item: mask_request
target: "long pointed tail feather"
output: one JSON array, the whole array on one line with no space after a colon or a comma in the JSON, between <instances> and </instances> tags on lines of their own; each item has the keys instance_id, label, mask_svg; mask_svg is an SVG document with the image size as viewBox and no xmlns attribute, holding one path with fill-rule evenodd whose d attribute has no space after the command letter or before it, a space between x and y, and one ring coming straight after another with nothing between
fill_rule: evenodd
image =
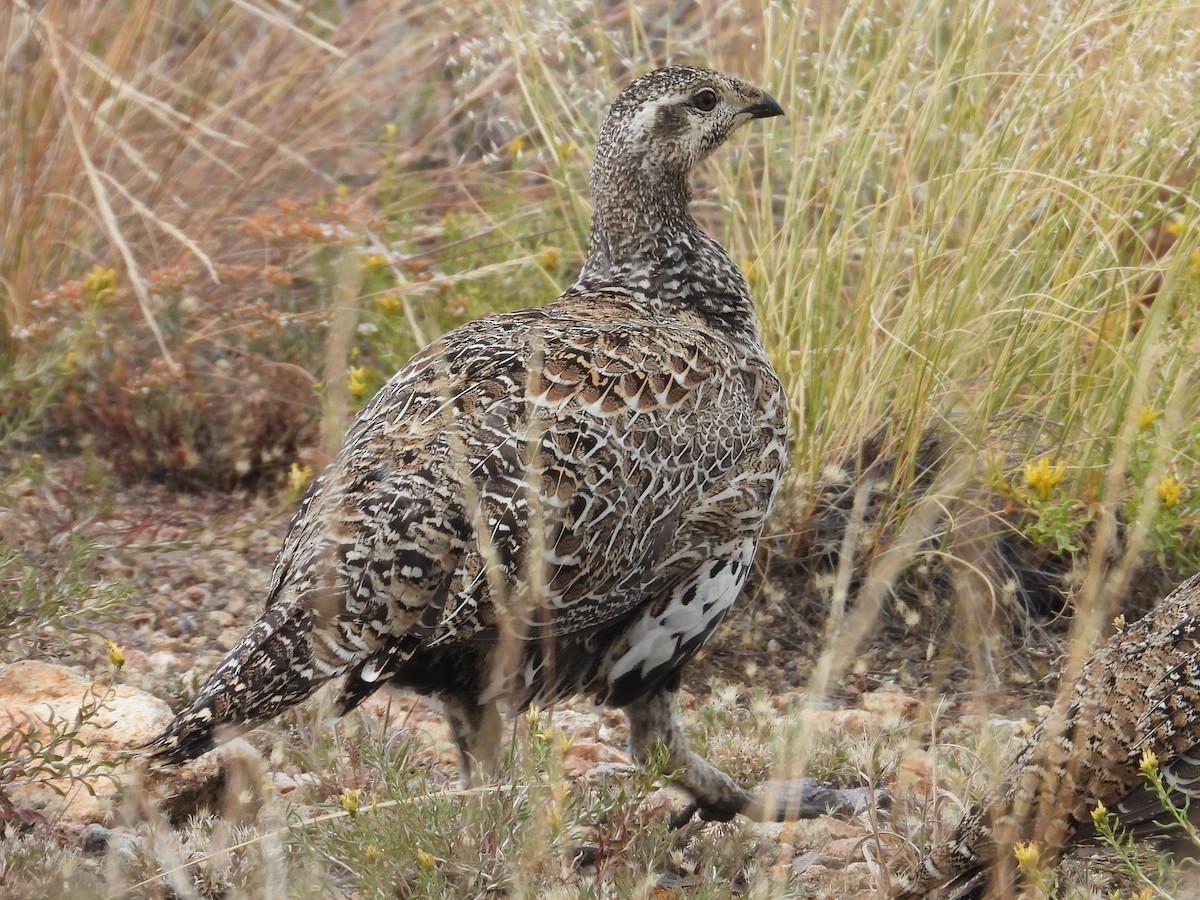
<instances>
[{"instance_id":1,"label":"long pointed tail feather","mask_svg":"<svg viewBox=\"0 0 1200 900\"><path fill-rule=\"evenodd\" d=\"M276 604L266 611L204 684L188 708L176 716L169 726L143 748L155 764L178 765L201 755L234 736L274 716L285 709L306 699L329 677L319 670L313 659L311 612L293 602L284 601Z\"/></svg>"}]
</instances>

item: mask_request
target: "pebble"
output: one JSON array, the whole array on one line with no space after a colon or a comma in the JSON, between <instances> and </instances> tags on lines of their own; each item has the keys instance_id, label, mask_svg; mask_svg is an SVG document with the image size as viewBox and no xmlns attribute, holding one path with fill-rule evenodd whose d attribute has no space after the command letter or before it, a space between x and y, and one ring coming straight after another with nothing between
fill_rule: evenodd
<instances>
[{"instance_id":1,"label":"pebble","mask_svg":"<svg viewBox=\"0 0 1200 900\"><path fill-rule=\"evenodd\" d=\"M149 667L156 672L163 672L176 669L181 668L183 664L178 655L170 651L162 650L150 654L148 658Z\"/></svg>"},{"instance_id":2,"label":"pebble","mask_svg":"<svg viewBox=\"0 0 1200 900\"><path fill-rule=\"evenodd\" d=\"M107 849L111 834L111 829L97 823L92 823L85 828L82 837L82 848L85 853L104 853Z\"/></svg>"},{"instance_id":3,"label":"pebble","mask_svg":"<svg viewBox=\"0 0 1200 900\"><path fill-rule=\"evenodd\" d=\"M217 638L216 642L223 650L228 651L232 649L240 640L243 634L243 629L240 627L230 627L224 629Z\"/></svg>"}]
</instances>

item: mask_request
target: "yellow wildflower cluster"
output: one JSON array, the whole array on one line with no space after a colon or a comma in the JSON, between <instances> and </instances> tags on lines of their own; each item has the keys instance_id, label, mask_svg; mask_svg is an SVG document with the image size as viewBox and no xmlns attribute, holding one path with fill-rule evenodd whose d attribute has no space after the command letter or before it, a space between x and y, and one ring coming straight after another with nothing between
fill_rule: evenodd
<instances>
[{"instance_id":1,"label":"yellow wildflower cluster","mask_svg":"<svg viewBox=\"0 0 1200 900\"><path fill-rule=\"evenodd\" d=\"M355 399L361 399L366 392L367 388L366 381L368 370L365 366L350 367L349 374L348 390Z\"/></svg>"},{"instance_id":2,"label":"yellow wildflower cluster","mask_svg":"<svg viewBox=\"0 0 1200 900\"><path fill-rule=\"evenodd\" d=\"M1159 416L1158 412L1146 405L1142 405L1135 413L1137 423L1140 430L1146 430L1153 426Z\"/></svg>"},{"instance_id":3,"label":"yellow wildflower cluster","mask_svg":"<svg viewBox=\"0 0 1200 900\"><path fill-rule=\"evenodd\" d=\"M1184 487L1183 482L1170 473L1166 473L1155 487L1155 492L1159 499L1165 507L1170 508L1176 506L1182 498Z\"/></svg>"},{"instance_id":4,"label":"yellow wildflower cluster","mask_svg":"<svg viewBox=\"0 0 1200 900\"><path fill-rule=\"evenodd\" d=\"M1150 748L1146 746L1143 750L1139 765L1139 769L1143 774L1150 775L1157 771L1159 764L1158 759L1154 751Z\"/></svg>"},{"instance_id":5,"label":"yellow wildflower cluster","mask_svg":"<svg viewBox=\"0 0 1200 900\"><path fill-rule=\"evenodd\" d=\"M120 670L126 662L126 658L122 648L115 642L106 639L109 660L116 670Z\"/></svg>"},{"instance_id":6,"label":"yellow wildflower cluster","mask_svg":"<svg viewBox=\"0 0 1200 900\"><path fill-rule=\"evenodd\" d=\"M338 797L338 802L346 812L352 816L357 814L361 806L363 791L359 788L345 789Z\"/></svg>"},{"instance_id":7,"label":"yellow wildflower cluster","mask_svg":"<svg viewBox=\"0 0 1200 900\"><path fill-rule=\"evenodd\" d=\"M293 462L290 467L287 478L287 493L294 499L298 499L306 488L315 473L312 467L298 462Z\"/></svg>"},{"instance_id":8,"label":"yellow wildflower cluster","mask_svg":"<svg viewBox=\"0 0 1200 900\"><path fill-rule=\"evenodd\" d=\"M117 281L116 270L112 268L105 268L96 263L88 274L84 277L83 282L87 297L94 302L99 302L115 294Z\"/></svg>"},{"instance_id":9,"label":"yellow wildflower cluster","mask_svg":"<svg viewBox=\"0 0 1200 900\"><path fill-rule=\"evenodd\" d=\"M1016 842L1013 850L1016 861L1020 870L1028 875L1035 875L1040 863L1040 853L1036 844L1032 841Z\"/></svg>"},{"instance_id":10,"label":"yellow wildflower cluster","mask_svg":"<svg viewBox=\"0 0 1200 900\"><path fill-rule=\"evenodd\" d=\"M1065 472L1065 466L1061 464L1051 464L1047 458L1043 458L1036 463L1026 463L1023 468L1023 474L1026 487L1032 489L1042 501L1048 500L1054 489L1063 479Z\"/></svg>"},{"instance_id":11,"label":"yellow wildflower cluster","mask_svg":"<svg viewBox=\"0 0 1200 900\"><path fill-rule=\"evenodd\" d=\"M1098 802L1091 812L1091 818L1093 822L1098 828L1103 826L1107 821L1109 814L1107 807L1101 802Z\"/></svg>"},{"instance_id":12,"label":"yellow wildflower cluster","mask_svg":"<svg viewBox=\"0 0 1200 900\"><path fill-rule=\"evenodd\" d=\"M374 299L374 303L382 312L389 313L394 312L400 308L401 304L401 300L399 296L389 293L380 293Z\"/></svg>"},{"instance_id":13,"label":"yellow wildflower cluster","mask_svg":"<svg viewBox=\"0 0 1200 900\"><path fill-rule=\"evenodd\" d=\"M555 733L542 722L542 708L535 703L529 706L525 714L525 719L530 731L530 735L533 740L545 746L548 745Z\"/></svg>"}]
</instances>

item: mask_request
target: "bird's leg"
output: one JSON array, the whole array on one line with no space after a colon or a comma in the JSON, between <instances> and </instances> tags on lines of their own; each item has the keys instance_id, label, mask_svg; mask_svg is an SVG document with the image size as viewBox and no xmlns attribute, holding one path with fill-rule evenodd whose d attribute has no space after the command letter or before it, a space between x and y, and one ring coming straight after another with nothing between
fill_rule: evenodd
<instances>
[{"instance_id":1,"label":"bird's leg","mask_svg":"<svg viewBox=\"0 0 1200 900\"><path fill-rule=\"evenodd\" d=\"M478 703L469 698L456 695L442 696L443 709L459 752L459 763L460 777L464 787L490 780L496 765L502 732L502 720L497 704L493 702Z\"/></svg>"},{"instance_id":2,"label":"bird's leg","mask_svg":"<svg viewBox=\"0 0 1200 900\"><path fill-rule=\"evenodd\" d=\"M631 754L642 763L661 741L668 753L667 769L683 772L674 783L692 796L693 802L673 821L676 826L684 825L697 811L705 820L728 821L739 813L757 821L784 821L828 815L850 817L868 807L870 795L866 788L831 788L809 778L785 782L769 782L752 793L689 749L687 740L673 706L673 693L660 690L625 707L629 722Z\"/></svg>"}]
</instances>

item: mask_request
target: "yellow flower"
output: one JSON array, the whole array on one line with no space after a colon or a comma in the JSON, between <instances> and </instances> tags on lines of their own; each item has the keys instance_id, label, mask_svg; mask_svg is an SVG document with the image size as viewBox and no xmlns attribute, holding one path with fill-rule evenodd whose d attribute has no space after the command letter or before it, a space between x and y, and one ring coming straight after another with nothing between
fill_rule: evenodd
<instances>
[{"instance_id":1,"label":"yellow flower","mask_svg":"<svg viewBox=\"0 0 1200 900\"><path fill-rule=\"evenodd\" d=\"M1102 802L1098 802L1091 812L1091 818L1094 824L1098 827L1102 826L1108 819L1109 812L1106 807Z\"/></svg>"},{"instance_id":2,"label":"yellow flower","mask_svg":"<svg viewBox=\"0 0 1200 900\"><path fill-rule=\"evenodd\" d=\"M1157 496L1165 507L1170 508L1178 504L1183 494L1184 484L1172 474L1167 473L1154 488Z\"/></svg>"},{"instance_id":3,"label":"yellow flower","mask_svg":"<svg viewBox=\"0 0 1200 900\"><path fill-rule=\"evenodd\" d=\"M364 849L364 857L369 860L372 860L376 858L380 855L380 851L378 847L372 844L366 846Z\"/></svg>"},{"instance_id":4,"label":"yellow flower","mask_svg":"<svg viewBox=\"0 0 1200 900\"><path fill-rule=\"evenodd\" d=\"M69 349L64 356L60 364L61 370L65 373L71 373L77 368L78 360L78 355L74 349Z\"/></svg>"},{"instance_id":5,"label":"yellow flower","mask_svg":"<svg viewBox=\"0 0 1200 900\"><path fill-rule=\"evenodd\" d=\"M1040 853L1035 843L1031 841L1015 843L1013 852L1020 869L1028 874L1036 872L1040 861Z\"/></svg>"},{"instance_id":6,"label":"yellow flower","mask_svg":"<svg viewBox=\"0 0 1200 900\"><path fill-rule=\"evenodd\" d=\"M547 268L551 268L557 265L560 259L561 255L559 248L552 246L542 249L540 256L540 261L543 266Z\"/></svg>"},{"instance_id":7,"label":"yellow flower","mask_svg":"<svg viewBox=\"0 0 1200 900\"><path fill-rule=\"evenodd\" d=\"M376 306L382 311L388 313L396 311L401 306L401 301L399 297L393 294L384 293L376 296L375 301Z\"/></svg>"},{"instance_id":8,"label":"yellow flower","mask_svg":"<svg viewBox=\"0 0 1200 900\"><path fill-rule=\"evenodd\" d=\"M363 256L362 261L362 267L369 270L378 269L382 269L388 266L388 259L383 253L370 253Z\"/></svg>"},{"instance_id":9,"label":"yellow flower","mask_svg":"<svg viewBox=\"0 0 1200 900\"><path fill-rule=\"evenodd\" d=\"M1148 406L1142 405L1135 413L1139 429L1144 430L1148 429L1154 424L1158 417L1159 413Z\"/></svg>"},{"instance_id":10,"label":"yellow flower","mask_svg":"<svg viewBox=\"0 0 1200 900\"><path fill-rule=\"evenodd\" d=\"M536 728L539 724L541 709L539 705L535 703L531 703L527 709L525 715L526 723L532 728Z\"/></svg>"},{"instance_id":11,"label":"yellow flower","mask_svg":"<svg viewBox=\"0 0 1200 900\"><path fill-rule=\"evenodd\" d=\"M1165 221L1162 226L1163 231L1173 236L1179 236L1183 230L1183 217L1176 215Z\"/></svg>"},{"instance_id":12,"label":"yellow flower","mask_svg":"<svg viewBox=\"0 0 1200 900\"><path fill-rule=\"evenodd\" d=\"M356 815L360 809L362 798L362 790L358 788L344 790L338 797L338 801L344 810L352 816Z\"/></svg>"},{"instance_id":13,"label":"yellow flower","mask_svg":"<svg viewBox=\"0 0 1200 900\"><path fill-rule=\"evenodd\" d=\"M115 293L116 287L116 270L112 268L104 268L97 263L88 274L84 277L83 282L86 294L92 301L97 302L105 299Z\"/></svg>"},{"instance_id":14,"label":"yellow flower","mask_svg":"<svg viewBox=\"0 0 1200 900\"><path fill-rule=\"evenodd\" d=\"M416 860L419 865L425 868L433 868L437 862L436 858L427 852L421 849L417 849L416 854Z\"/></svg>"},{"instance_id":15,"label":"yellow flower","mask_svg":"<svg viewBox=\"0 0 1200 900\"><path fill-rule=\"evenodd\" d=\"M518 135L511 139L509 146L511 155L518 158L524 150L526 139L524 135Z\"/></svg>"},{"instance_id":16,"label":"yellow flower","mask_svg":"<svg viewBox=\"0 0 1200 900\"><path fill-rule=\"evenodd\" d=\"M287 478L287 490L289 495L298 498L312 479L314 471L311 466L303 465L298 462L293 462L290 467Z\"/></svg>"},{"instance_id":17,"label":"yellow flower","mask_svg":"<svg viewBox=\"0 0 1200 900\"><path fill-rule=\"evenodd\" d=\"M1051 465L1047 458L1043 458L1037 463L1026 463L1023 468L1023 473L1026 487L1033 489L1040 499L1044 501L1049 498L1054 488L1061 482L1065 472L1065 466L1061 464Z\"/></svg>"},{"instance_id":18,"label":"yellow flower","mask_svg":"<svg viewBox=\"0 0 1200 900\"><path fill-rule=\"evenodd\" d=\"M386 139L390 142L395 141L398 133L398 125L393 122L387 124L385 127L385 133Z\"/></svg>"},{"instance_id":19,"label":"yellow flower","mask_svg":"<svg viewBox=\"0 0 1200 900\"><path fill-rule=\"evenodd\" d=\"M108 648L108 656L111 663L118 670L122 668L126 662L126 658L122 648L114 642L106 639L106 643Z\"/></svg>"},{"instance_id":20,"label":"yellow flower","mask_svg":"<svg viewBox=\"0 0 1200 900\"><path fill-rule=\"evenodd\" d=\"M1115 617L1112 623L1115 631L1118 633L1124 630L1126 626L1126 619L1123 613Z\"/></svg>"},{"instance_id":21,"label":"yellow flower","mask_svg":"<svg viewBox=\"0 0 1200 900\"><path fill-rule=\"evenodd\" d=\"M1157 756L1151 748L1147 747L1143 749L1139 765L1139 769L1143 774L1150 775L1157 771L1159 764Z\"/></svg>"},{"instance_id":22,"label":"yellow flower","mask_svg":"<svg viewBox=\"0 0 1200 900\"><path fill-rule=\"evenodd\" d=\"M360 398L366 391L366 382L367 368L359 366L357 367L351 367L349 371L349 380L348 387L350 394L356 398Z\"/></svg>"}]
</instances>

